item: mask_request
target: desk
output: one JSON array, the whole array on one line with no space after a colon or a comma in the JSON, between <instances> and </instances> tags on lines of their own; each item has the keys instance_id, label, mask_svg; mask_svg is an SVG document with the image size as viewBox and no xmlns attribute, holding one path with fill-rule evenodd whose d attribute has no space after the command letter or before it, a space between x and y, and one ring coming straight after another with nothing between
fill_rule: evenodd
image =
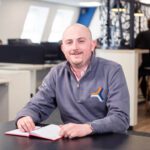
<instances>
[{"instance_id":1,"label":"desk","mask_svg":"<svg viewBox=\"0 0 150 150\"><path fill-rule=\"evenodd\" d=\"M8 97L9 93L8 95L9 87L8 89L9 83L10 81L7 79L1 79L0 77L0 121L3 122L1 121L6 121L7 120L8 122L8 115L9 117L8 112L8 99L9 95Z\"/></svg>"},{"instance_id":2,"label":"desk","mask_svg":"<svg viewBox=\"0 0 150 150\"><path fill-rule=\"evenodd\" d=\"M67 139L61 139L57 141L51 141L42 139L34 138L23 137L15 136L4 135L4 132L11 130L15 128L14 122L8 122L6 123L0 124L0 150L149 150L150 148L150 137L147 136L130 134L131 135L121 134L114 134L94 135L90 136L71 140Z\"/></svg>"},{"instance_id":3,"label":"desk","mask_svg":"<svg viewBox=\"0 0 150 150\"><path fill-rule=\"evenodd\" d=\"M6 70L0 70L0 84L1 82L0 91L0 122L2 122L12 120L16 117L16 113L29 101L30 97L30 86L31 82L30 79L30 75L28 71L7 70Z\"/></svg>"},{"instance_id":4,"label":"desk","mask_svg":"<svg viewBox=\"0 0 150 150\"><path fill-rule=\"evenodd\" d=\"M7 84L8 84L9 80L4 79L0 79L0 85Z\"/></svg>"},{"instance_id":5,"label":"desk","mask_svg":"<svg viewBox=\"0 0 150 150\"><path fill-rule=\"evenodd\" d=\"M37 87L41 84L41 82L46 74L48 73L49 69L55 65L57 64L39 64L41 65L35 64L37 65L29 64L23 64L7 63L0 63L0 69L3 70L14 70L23 71L25 70L30 72L30 77L31 83L30 87L31 93L32 94L34 95L36 92ZM37 80L38 77L38 82ZM38 75L37 73L38 71Z\"/></svg>"}]
</instances>

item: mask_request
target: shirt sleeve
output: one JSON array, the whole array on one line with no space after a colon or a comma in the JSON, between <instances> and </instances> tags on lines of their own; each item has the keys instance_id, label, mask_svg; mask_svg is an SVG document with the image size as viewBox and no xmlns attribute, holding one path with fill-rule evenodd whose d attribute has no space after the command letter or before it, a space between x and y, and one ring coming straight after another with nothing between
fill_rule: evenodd
<instances>
[{"instance_id":1,"label":"shirt sleeve","mask_svg":"<svg viewBox=\"0 0 150 150\"><path fill-rule=\"evenodd\" d=\"M47 119L48 117L53 111L57 106L56 102L55 89L55 85L54 72L52 68L51 70L48 74L43 81L41 86L40 86L39 90L21 111L17 113L16 121L20 118L24 116L30 116L33 120L36 123L40 123L42 121Z\"/></svg>"},{"instance_id":2,"label":"shirt sleeve","mask_svg":"<svg viewBox=\"0 0 150 150\"><path fill-rule=\"evenodd\" d=\"M111 72L109 76L108 83L109 86L107 103L106 103L108 111L106 117L92 121L91 124L94 133L98 133L115 132L120 133L124 132L128 129L129 125L129 94L125 78L124 74L119 64L119 67Z\"/></svg>"}]
</instances>

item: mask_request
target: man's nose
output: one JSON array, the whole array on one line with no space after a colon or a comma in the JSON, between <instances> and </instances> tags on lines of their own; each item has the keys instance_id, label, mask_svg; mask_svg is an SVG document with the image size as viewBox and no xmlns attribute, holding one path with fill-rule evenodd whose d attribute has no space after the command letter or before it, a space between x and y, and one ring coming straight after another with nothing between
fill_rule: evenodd
<instances>
[{"instance_id":1,"label":"man's nose","mask_svg":"<svg viewBox=\"0 0 150 150\"><path fill-rule=\"evenodd\" d=\"M75 40L72 45L73 50L74 49L78 49L78 44Z\"/></svg>"}]
</instances>

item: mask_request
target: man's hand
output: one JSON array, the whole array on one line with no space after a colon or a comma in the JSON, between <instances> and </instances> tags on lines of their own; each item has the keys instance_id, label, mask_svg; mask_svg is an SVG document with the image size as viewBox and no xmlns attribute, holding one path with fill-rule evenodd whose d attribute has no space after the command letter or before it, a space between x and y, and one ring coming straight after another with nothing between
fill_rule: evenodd
<instances>
[{"instance_id":1,"label":"man's hand","mask_svg":"<svg viewBox=\"0 0 150 150\"><path fill-rule=\"evenodd\" d=\"M66 138L70 138L71 139L77 137L83 137L93 132L92 131L92 130L90 125L88 124L79 124L69 123L67 124L59 126L61 127L60 135Z\"/></svg>"},{"instance_id":2,"label":"man's hand","mask_svg":"<svg viewBox=\"0 0 150 150\"><path fill-rule=\"evenodd\" d=\"M29 116L24 117L20 118L17 122L17 126L21 131L25 132L29 132L35 129L35 125L31 117Z\"/></svg>"}]
</instances>

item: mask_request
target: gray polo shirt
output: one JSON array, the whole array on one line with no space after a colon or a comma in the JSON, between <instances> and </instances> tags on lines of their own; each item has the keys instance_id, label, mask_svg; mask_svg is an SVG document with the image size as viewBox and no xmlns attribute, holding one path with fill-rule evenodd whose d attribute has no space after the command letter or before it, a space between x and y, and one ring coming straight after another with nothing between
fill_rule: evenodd
<instances>
[{"instance_id":1,"label":"gray polo shirt","mask_svg":"<svg viewBox=\"0 0 150 150\"><path fill-rule=\"evenodd\" d=\"M42 85L40 86L39 90L35 95L21 111L17 115L17 119L23 116L31 116L35 122L40 122L47 119L52 112L57 106L59 108L62 120L65 123L91 123L95 133L118 132L124 132L128 129L129 125L129 95L125 79L124 74L120 65L114 62L106 60L107 59L98 58L93 55L89 66L84 76L78 82L74 75L69 66L68 62L64 62L51 69L43 81Z\"/></svg>"}]
</instances>

